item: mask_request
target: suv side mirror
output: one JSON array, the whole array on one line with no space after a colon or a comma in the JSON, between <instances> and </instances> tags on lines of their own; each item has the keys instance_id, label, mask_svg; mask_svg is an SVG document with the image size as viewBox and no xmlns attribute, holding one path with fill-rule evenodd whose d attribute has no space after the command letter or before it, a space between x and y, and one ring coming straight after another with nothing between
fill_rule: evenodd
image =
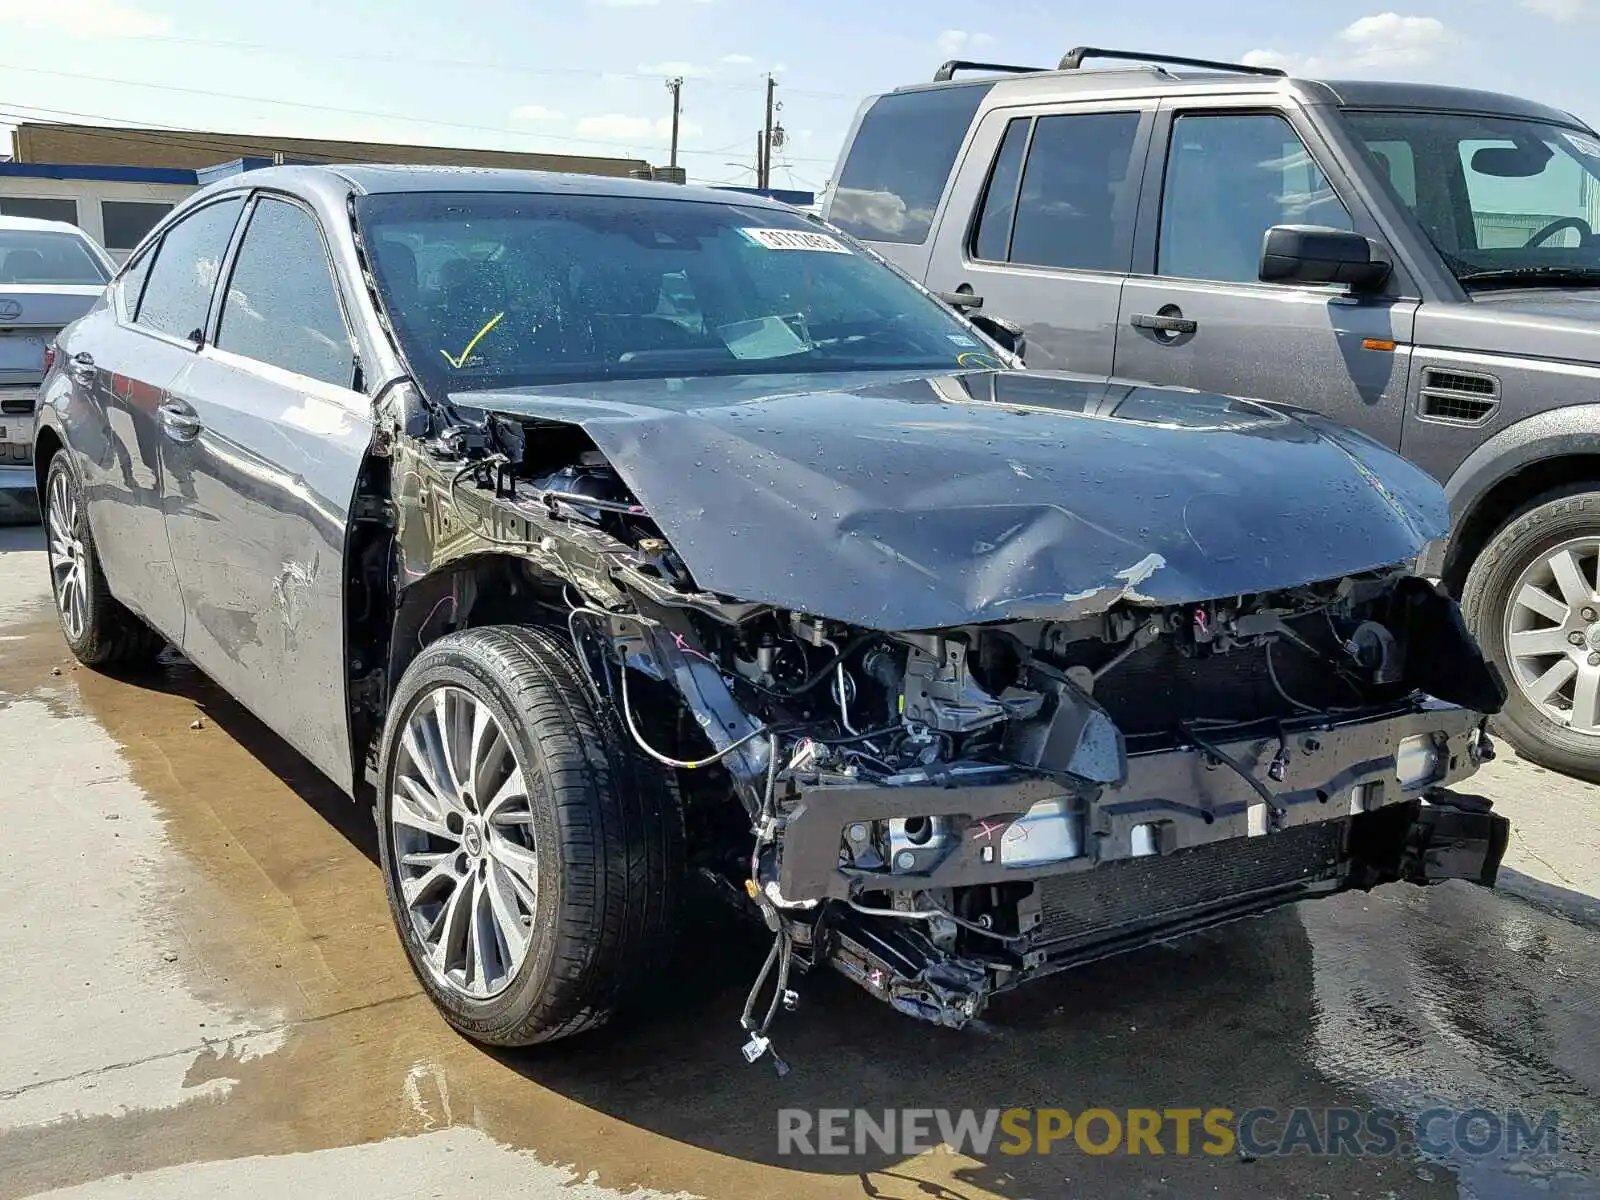
<instances>
[{"instance_id":1,"label":"suv side mirror","mask_svg":"<svg viewBox=\"0 0 1600 1200\"><path fill-rule=\"evenodd\" d=\"M1381 248L1369 238L1356 233L1320 226L1282 225L1269 228L1264 237L1258 278L1265 282L1293 282L1315 284L1346 284L1356 291L1370 291L1382 286L1393 268Z\"/></svg>"},{"instance_id":2,"label":"suv side mirror","mask_svg":"<svg viewBox=\"0 0 1600 1200\"><path fill-rule=\"evenodd\" d=\"M1000 317L979 312L967 312L966 319L994 341L1021 359L1025 354L1026 345L1024 330L1020 325Z\"/></svg>"}]
</instances>

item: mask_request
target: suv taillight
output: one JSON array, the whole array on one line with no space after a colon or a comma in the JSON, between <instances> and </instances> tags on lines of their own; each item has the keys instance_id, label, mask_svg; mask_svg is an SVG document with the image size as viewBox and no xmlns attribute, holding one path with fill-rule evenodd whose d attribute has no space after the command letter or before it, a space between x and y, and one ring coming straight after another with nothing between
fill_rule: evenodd
<instances>
[{"instance_id":1,"label":"suv taillight","mask_svg":"<svg viewBox=\"0 0 1600 1200\"><path fill-rule=\"evenodd\" d=\"M43 372L46 376L50 373L57 355L57 348L55 343L51 342L45 349L43 357Z\"/></svg>"}]
</instances>

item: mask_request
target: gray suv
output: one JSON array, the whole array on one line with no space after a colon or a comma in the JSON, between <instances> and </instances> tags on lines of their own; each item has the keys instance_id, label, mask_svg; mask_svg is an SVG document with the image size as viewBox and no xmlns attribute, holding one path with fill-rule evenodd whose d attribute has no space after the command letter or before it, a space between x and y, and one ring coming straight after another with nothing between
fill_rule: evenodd
<instances>
[{"instance_id":1,"label":"gray suv","mask_svg":"<svg viewBox=\"0 0 1600 1200\"><path fill-rule=\"evenodd\" d=\"M1432 546L1422 566L1455 590L1481 643L1513 685L1501 726L1527 758L1600 781L1600 198L1600 136L1573 115L1515 97L1431 85L1293 80L1275 69L1080 47L1052 70L967 62L944 63L931 83L901 88L861 105L822 212L956 306L1021 325L1030 366L1206 390L1314 409L1397 449L1445 483L1454 519L1450 538ZM1082 69L1086 59L1122 60L1112 69Z\"/></svg>"}]
</instances>

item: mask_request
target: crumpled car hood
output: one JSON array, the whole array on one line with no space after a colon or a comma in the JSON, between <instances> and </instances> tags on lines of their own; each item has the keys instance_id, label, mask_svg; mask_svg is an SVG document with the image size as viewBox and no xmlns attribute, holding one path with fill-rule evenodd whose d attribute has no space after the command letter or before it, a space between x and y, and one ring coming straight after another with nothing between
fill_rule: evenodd
<instances>
[{"instance_id":1,"label":"crumpled car hood","mask_svg":"<svg viewBox=\"0 0 1600 1200\"><path fill-rule=\"evenodd\" d=\"M1118 599L1166 605L1299 585L1408 561L1448 529L1447 501L1435 480L1374 441L1317 417L1227 397L1054 373L976 371L943 376L752 376L610 382L455 394L458 406L577 425L594 441L671 542L703 589L877 629L916 630L1003 619L1066 618L1102 610Z\"/></svg>"}]
</instances>

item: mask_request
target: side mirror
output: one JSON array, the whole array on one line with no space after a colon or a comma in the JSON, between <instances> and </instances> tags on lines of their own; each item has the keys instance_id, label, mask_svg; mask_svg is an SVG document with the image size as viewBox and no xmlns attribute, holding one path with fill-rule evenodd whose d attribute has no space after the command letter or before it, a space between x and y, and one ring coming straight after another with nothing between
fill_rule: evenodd
<instances>
[{"instance_id":1,"label":"side mirror","mask_svg":"<svg viewBox=\"0 0 1600 1200\"><path fill-rule=\"evenodd\" d=\"M1314 284L1346 284L1356 291L1370 291L1381 287L1391 272L1391 264L1377 243L1360 234L1319 226L1282 225L1269 228L1264 237L1258 278L1265 282L1292 282Z\"/></svg>"},{"instance_id":2,"label":"side mirror","mask_svg":"<svg viewBox=\"0 0 1600 1200\"><path fill-rule=\"evenodd\" d=\"M1024 357L1026 345L1024 329L1019 325L1004 318L978 312L969 312L967 316L968 321L981 330L984 334L1019 358Z\"/></svg>"}]
</instances>

